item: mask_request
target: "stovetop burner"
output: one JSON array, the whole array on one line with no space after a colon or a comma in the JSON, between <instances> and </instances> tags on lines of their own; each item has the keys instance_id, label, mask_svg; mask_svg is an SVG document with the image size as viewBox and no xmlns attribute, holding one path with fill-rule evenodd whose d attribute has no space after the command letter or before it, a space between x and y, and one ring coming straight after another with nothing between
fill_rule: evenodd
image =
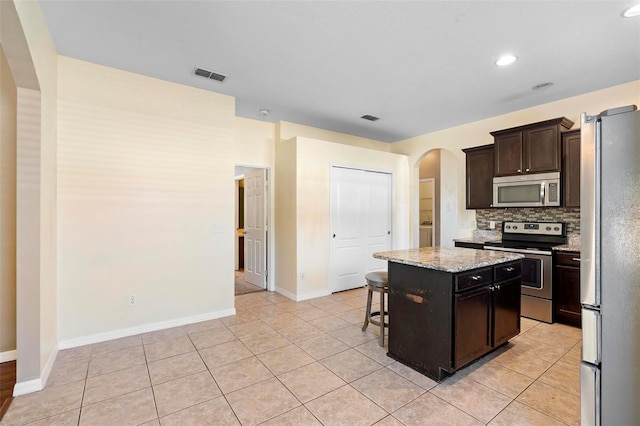
<instances>
[{"instance_id":1,"label":"stovetop burner","mask_svg":"<svg viewBox=\"0 0 640 426\"><path fill-rule=\"evenodd\" d=\"M549 250L556 245L566 244L567 240L566 233L566 224L559 222L503 222L502 227L502 242L486 242L487 246L522 249Z\"/></svg>"}]
</instances>

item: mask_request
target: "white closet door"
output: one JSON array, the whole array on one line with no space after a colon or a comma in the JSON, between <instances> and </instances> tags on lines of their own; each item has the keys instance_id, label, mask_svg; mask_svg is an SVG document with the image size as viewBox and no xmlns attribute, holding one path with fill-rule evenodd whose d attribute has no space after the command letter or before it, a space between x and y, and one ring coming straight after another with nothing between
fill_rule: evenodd
<instances>
[{"instance_id":1,"label":"white closet door","mask_svg":"<svg viewBox=\"0 0 640 426\"><path fill-rule=\"evenodd\" d=\"M365 286L364 276L368 271L386 269L386 262L371 257L374 252L391 250L391 175L361 170L332 167L331 172L330 205L331 250L330 263L330 291L335 292Z\"/></svg>"},{"instance_id":2,"label":"white closet door","mask_svg":"<svg viewBox=\"0 0 640 426\"><path fill-rule=\"evenodd\" d=\"M245 184L244 197L245 213L244 224L245 236L244 240L245 244L245 258L244 277L245 281L266 289L265 268L266 250L265 191L266 169L256 169L245 172Z\"/></svg>"},{"instance_id":3,"label":"white closet door","mask_svg":"<svg viewBox=\"0 0 640 426\"><path fill-rule=\"evenodd\" d=\"M367 224L365 266L365 274L375 270L387 270L387 261L373 258L372 253L391 250L391 218L392 214L391 185L391 175L387 173L366 172L366 179L368 191L366 212Z\"/></svg>"}]
</instances>

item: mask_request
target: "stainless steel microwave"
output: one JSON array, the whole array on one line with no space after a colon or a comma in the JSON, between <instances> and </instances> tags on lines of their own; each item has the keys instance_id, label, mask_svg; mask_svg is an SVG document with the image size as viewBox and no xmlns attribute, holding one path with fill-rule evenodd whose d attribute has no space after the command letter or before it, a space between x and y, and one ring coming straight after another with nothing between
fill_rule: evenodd
<instances>
[{"instance_id":1,"label":"stainless steel microwave","mask_svg":"<svg viewBox=\"0 0 640 426\"><path fill-rule=\"evenodd\" d=\"M545 207L560 206L560 172L553 172L551 173L545 173L513 176L497 177L493 179L493 202L492 207Z\"/></svg>"}]
</instances>

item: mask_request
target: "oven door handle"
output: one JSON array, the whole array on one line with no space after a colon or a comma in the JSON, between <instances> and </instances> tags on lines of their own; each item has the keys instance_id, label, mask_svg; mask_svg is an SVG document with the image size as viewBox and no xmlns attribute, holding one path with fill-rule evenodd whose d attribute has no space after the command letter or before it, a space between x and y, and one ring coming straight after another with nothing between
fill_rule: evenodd
<instances>
[{"instance_id":1,"label":"oven door handle","mask_svg":"<svg viewBox=\"0 0 640 426\"><path fill-rule=\"evenodd\" d=\"M545 188L546 182L542 182L540 185L540 198L542 205L544 205L546 204L545 195Z\"/></svg>"},{"instance_id":2,"label":"oven door handle","mask_svg":"<svg viewBox=\"0 0 640 426\"><path fill-rule=\"evenodd\" d=\"M536 250L518 249L507 248L501 247L487 246L483 246L483 249L487 250L491 250L507 252L524 254L543 255L551 255L552 253L553 252L547 251Z\"/></svg>"}]
</instances>

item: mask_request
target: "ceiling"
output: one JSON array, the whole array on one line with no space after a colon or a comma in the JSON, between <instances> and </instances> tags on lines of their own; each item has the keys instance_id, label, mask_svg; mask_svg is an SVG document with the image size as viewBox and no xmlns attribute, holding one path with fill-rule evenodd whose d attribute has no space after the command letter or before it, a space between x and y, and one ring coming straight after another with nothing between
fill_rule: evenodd
<instances>
[{"instance_id":1,"label":"ceiling","mask_svg":"<svg viewBox=\"0 0 640 426\"><path fill-rule=\"evenodd\" d=\"M621 12L638 0L612 1L303 1L101 1L40 0L42 9L59 54L236 97L236 116L269 121L288 121L388 142L395 141L623 83L640 79L640 17L622 19ZM196 66L228 76L222 83L193 74ZM508 67L495 66L496 58L510 51L520 59ZM532 86L553 81L552 87L534 92ZM372 122L359 118L367 113L381 119ZM271 112L264 117L259 110L267 109Z\"/></svg>"}]
</instances>

